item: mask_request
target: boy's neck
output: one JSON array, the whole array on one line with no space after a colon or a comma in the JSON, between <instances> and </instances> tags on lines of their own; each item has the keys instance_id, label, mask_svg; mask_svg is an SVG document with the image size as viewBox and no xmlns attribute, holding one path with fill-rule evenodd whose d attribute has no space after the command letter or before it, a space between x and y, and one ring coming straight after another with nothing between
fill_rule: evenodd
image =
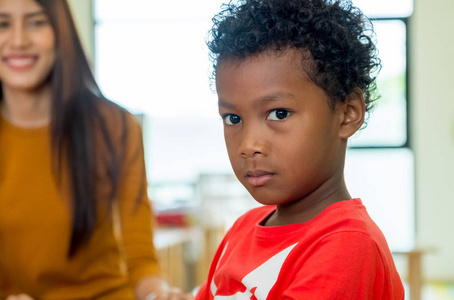
<instances>
[{"instance_id":1,"label":"boy's neck","mask_svg":"<svg viewBox=\"0 0 454 300\"><path fill-rule=\"evenodd\" d=\"M337 202L352 199L345 185L343 174L343 170L341 170L340 174L336 174L318 188L312 193L294 201L289 203L278 205L275 212L267 219L264 225L267 226L278 226L302 223L310 220L317 216L326 208L330 205Z\"/></svg>"}]
</instances>

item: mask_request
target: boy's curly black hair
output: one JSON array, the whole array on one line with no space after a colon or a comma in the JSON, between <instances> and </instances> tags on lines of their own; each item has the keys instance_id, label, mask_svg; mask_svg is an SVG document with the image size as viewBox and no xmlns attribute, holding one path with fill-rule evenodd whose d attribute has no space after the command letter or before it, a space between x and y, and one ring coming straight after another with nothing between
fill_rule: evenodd
<instances>
[{"instance_id":1,"label":"boy's curly black hair","mask_svg":"<svg viewBox=\"0 0 454 300\"><path fill-rule=\"evenodd\" d=\"M379 71L381 65L373 39L373 27L368 18L363 15L361 11L353 6L350 1L322 0L245 0L233 1L222 6L223 10L213 18L214 24L210 32L211 38L207 43L210 50L213 63L213 78L215 77L217 65L225 59L242 59L266 51L284 51L289 48L301 49L302 61L307 61L308 50L312 59L311 68L304 67L308 64L303 64L304 71L309 75L311 80L325 91L330 98L332 106L337 102L345 102L346 97L356 88L360 88L363 92L367 112L372 106L372 102L377 98L374 93L376 89L374 73Z\"/></svg>"}]
</instances>

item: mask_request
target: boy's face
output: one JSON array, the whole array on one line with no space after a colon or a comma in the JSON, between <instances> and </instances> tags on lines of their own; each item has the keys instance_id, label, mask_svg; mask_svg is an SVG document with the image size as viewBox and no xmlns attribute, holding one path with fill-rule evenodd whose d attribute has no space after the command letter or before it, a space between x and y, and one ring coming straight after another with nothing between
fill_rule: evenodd
<instances>
[{"instance_id":1,"label":"boy's face","mask_svg":"<svg viewBox=\"0 0 454 300\"><path fill-rule=\"evenodd\" d=\"M345 141L339 137L339 129L341 122L341 109L337 108L333 111L329 106L328 98L323 90L309 80L302 67L301 55L299 51L292 49L283 54L264 53L239 61L228 59L219 63L216 73L216 86L219 99L219 110L224 122L224 134L230 161L236 176L258 202L268 205L280 205L304 198L317 191L317 195L329 194L332 187L327 183L336 174L342 173L345 150Z\"/></svg>"}]
</instances>

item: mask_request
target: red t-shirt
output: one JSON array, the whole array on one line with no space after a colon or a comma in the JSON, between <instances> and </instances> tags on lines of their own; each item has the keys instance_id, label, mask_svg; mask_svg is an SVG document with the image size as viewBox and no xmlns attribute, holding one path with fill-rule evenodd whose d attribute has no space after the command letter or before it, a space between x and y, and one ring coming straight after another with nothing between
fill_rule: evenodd
<instances>
[{"instance_id":1,"label":"red t-shirt","mask_svg":"<svg viewBox=\"0 0 454 300\"><path fill-rule=\"evenodd\" d=\"M211 266L207 282L199 290L196 299L237 300L289 300L362 299L404 299L404 289L400 278L396 270L391 253L383 234L368 214L360 199L353 199L332 204L316 217L304 223L281 226L265 226L259 225L275 210L275 206L266 206L254 209L239 218L226 235L218 249Z\"/></svg>"}]
</instances>

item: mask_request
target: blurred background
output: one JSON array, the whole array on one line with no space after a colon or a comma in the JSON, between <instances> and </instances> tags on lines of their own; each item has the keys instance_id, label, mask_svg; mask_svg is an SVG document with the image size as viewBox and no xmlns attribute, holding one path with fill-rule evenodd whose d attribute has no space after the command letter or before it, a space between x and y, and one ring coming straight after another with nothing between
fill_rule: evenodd
<instances>
[{"instance_id":1,"label":"blurred background","mask_svg":"<svg viewBox=\"0 0 454 300\"><path fill-rule=\"evenodd\" d=\"M221 119L218 115L216 94L212 91L210 78L211 68L205 43L213 15L220 10L222 0L165 1L151 0L102 0L69 0L82 41L100 86L106 96L136 114L143 127L150 197L157 217L158 227L155 238L166 274L171 282L189 290L203 282L211 256L224 232L238 216L257 204L236 180L231 170L224 144ZM378 77L379 100L368 121L368 126L351 139L346 164L346 182L353 197L361 197L372 217L385 234L407 289L407 300L454 299L454 98L451 85L454 81L454 36L451 31L454 26L454 0L357 0L353 3L373 19L377 45L383 68Z\"/></svg>"}]
</instances>

